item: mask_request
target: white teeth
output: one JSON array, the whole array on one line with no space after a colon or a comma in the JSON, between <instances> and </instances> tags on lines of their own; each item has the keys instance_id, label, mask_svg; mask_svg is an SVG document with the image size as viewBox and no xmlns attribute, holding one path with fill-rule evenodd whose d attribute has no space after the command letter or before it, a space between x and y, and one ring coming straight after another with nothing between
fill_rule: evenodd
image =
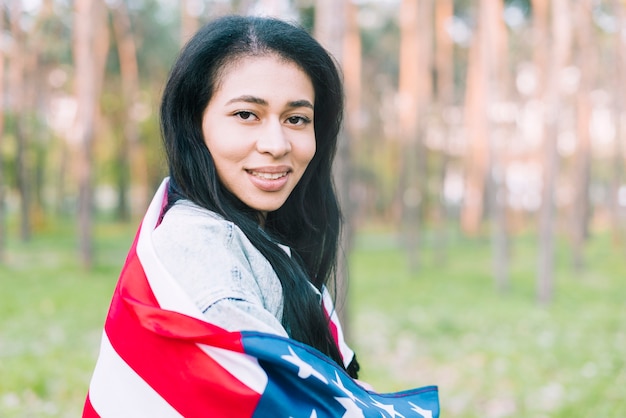
<instances>
[{"instance_id":1,"label":"white teeth","mask_svg":"<svg viewBox=\"0 0 626 418\"><path fill-rule=\"evenodd\" d=\"M253 172L249 172L253 175L260 178L270 180L274 180L278 179L287 175L287 172L275 173L271 173Z\"/></svg>"}]
</instances>

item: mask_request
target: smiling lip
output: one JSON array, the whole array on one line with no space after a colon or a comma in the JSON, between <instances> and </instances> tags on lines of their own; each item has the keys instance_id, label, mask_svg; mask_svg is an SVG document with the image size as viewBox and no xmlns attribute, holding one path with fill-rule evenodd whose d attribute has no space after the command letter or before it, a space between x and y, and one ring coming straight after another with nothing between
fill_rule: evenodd
<instances>
[{"instance_id":1,"label":"smiling lip","mask_svg":"<svg viewBox=\"0 0 626 418\"><path fill-rule=\"evenodd\" d=\"M251 183L261 190L269 192L273 192L281 190L287 182L291 171L289 167L282 166L280 167L263 167L244 170L248 173Z\"/></svg>"}]
</instances>

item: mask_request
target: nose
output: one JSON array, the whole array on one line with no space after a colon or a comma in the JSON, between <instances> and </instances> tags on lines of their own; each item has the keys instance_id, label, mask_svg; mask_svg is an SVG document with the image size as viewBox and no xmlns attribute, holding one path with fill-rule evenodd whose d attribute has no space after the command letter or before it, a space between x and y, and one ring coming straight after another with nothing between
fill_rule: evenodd
<instances>
[{"instance_id":1,"label":"nose","mask_svg":"<svg viewBox=\"0 0 626 418\"><path fill-rule=\"evenodd\" d=\"M257 152L269 154L276 158L283 156L291 151L291 144L282 124L278 121L273 120L271 121L267 121L265 125L260 133L256 143Z\"/></svg>"}]
</instances>

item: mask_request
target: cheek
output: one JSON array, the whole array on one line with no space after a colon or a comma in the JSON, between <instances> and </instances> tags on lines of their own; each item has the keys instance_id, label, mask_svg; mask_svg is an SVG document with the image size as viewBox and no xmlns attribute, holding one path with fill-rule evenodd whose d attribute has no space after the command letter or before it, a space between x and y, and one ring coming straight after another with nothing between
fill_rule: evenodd
<instances>
[{"instance_id":1,"label":"cheek","mask_svg":"<svg viewBox=\"0 0 626 418\"><path fill-rule=\"evenodd\" d=\"M206 146L214 159L215 164L219 166L232 161L236 161L242 159L246 151L246 144L239 140L235 132L222 126L213 125L215 126L205 126L203 130L204 141Z\"/></svg>"},{"instance_id":2,"label":"cheek","mask_svg":"<svg viewBox=\"0 0 626 418\"><path fill-rule=\"evenodd\" d=\"M302 161L308 165L308 163L312 160L315 155L316 151L316 141L314 135L313 138L307 140L305 145L304 143L301 152L301 157Z\"/></svg>"},{"instance_id":3,"label":"cheek","mask_svg":"<svg viewBox=\"0 0 626 418\"><path fill-rule=\"evenodd\" d=\"M311 146L310 150L310 154L309 152L307 164L314 158L316 151L316 147L315 143Z\"/></svg>"}]
</instances>

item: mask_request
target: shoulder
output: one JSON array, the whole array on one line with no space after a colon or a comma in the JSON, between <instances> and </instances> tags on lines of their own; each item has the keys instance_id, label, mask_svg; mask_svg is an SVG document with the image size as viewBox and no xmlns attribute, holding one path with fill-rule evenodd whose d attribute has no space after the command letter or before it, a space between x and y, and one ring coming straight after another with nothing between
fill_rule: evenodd
<instances>
[{"instance_id":1,"label":"shoulder","mask_svg":"<svg viewBox=\"0 0 626 418\"><path fill-rule=\"evenodd\" d=\"M238 299L260 304L276 314L280 311L282 304L282 289L279 281L270 264L236 225L217 214L187 201L179 201L165 215L162 222L152 233L152 242L156 253L163 266L170 274L187 292L202 311L221 299Z\"/></svg>"},{"instance_id":2,"label":"shoulder","mask_svg":"<svg viewBox=\"0 0 626 418\"><path fill-rule=\"evenodd\" d=\"M234 257L240 261L256 262L260 259L266 260L238 226L232 222L225 219L219 214L199 206L187 200L180 200L166 213L160 225L154 230L152 235L155 246L164 247L171 247L172 251L179 253L182 248L191 253L205 252L208 257L212 258L223 257L230 258Z\"/></svg>"},{"instance_id":3,"label":"shoulder","mask_svg":"<svg viewBox=\"0 0 626 418\"><path fill-rule=\"evenodd\" d=\"M212 243L217 238L221 238L220 242L223 244L228 244L232 241L232 237L234 233L235 225L231 222L226 220L216 213L201 207L187 200L181 200L171 207L165 215L161 223L153 233L153 239L180 240L188 241L193 238L200 235L207 237L207 233L212 239Z\"/></svg>"},{"instance_id":4,"label":"shoulder","mask_svg":"<svg viewBox=\"0 0 626 418\"><path fill-rule=\"evenodd\" d=\"M205 281L211 280L215 286L217 279L231 276L234 269L240 270L242 265L247 264L246 253L256 250L235 223L226 220L218 214L196 205L189 201L183 200L178 202L168 210L161 223L152 233L152 242L159 257L176 278L183 276L183 280L188 280L192 277L203 277ZM245 248L249 246L253 249Z\"/></svg>"}]
</instances>

